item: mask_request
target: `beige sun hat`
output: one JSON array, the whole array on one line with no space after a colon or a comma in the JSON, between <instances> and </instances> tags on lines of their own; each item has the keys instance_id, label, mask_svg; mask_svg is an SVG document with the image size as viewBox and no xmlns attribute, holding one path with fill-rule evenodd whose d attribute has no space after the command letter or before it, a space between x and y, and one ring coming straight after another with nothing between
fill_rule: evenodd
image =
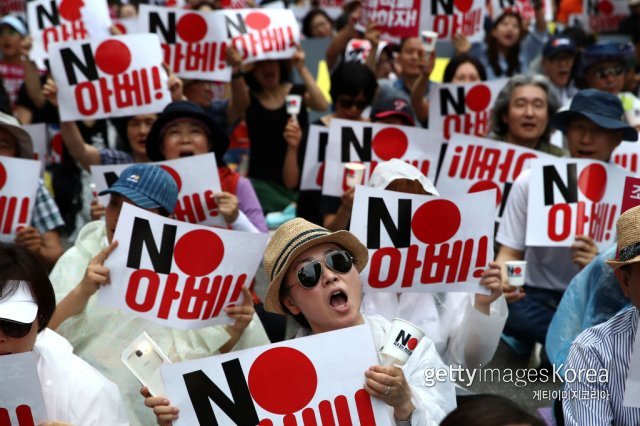
<instances>
[{"instance_id":1,"label":"beige sun hat","mask_svg":"<svg viewBox=\"0 0 640 426\"><path fill-rule=\"evenodd\" d=\"M286 314L280 302L279 292L282 281L292 263L301 253L310 248L325 243L335 243L349 252L354 257L354 264L359 273L368 263L368 251L355 235L347 231L338 231L333 233L326 229L301 218L297 218L287 222L280 226L267 245L264 256L264 265L265 271L270 281L265 297L264 306L266 311L282 314Z\"/></svg>"},{"instance_id":2,"label":"beige sun hat","mask_svg":"<svg viewBox=\"0 0 640 426\"><path fill-rule=\"evenodd\" d=\"M0 112L0 127L6 130L16 138L17 144L17 158L33 159L33 144L30 136L21 126L19 121L13 116Z\"/></svg>"},{"instance_id":3,"label":"beige sun hat","mask_svg":"<svg viewBox=\"0 0 640 426\"><path fill-rule=\"evenodd\" d=\"M615 259L604 261L614 270L629 264L640 262L640 206L636 206L623 213L618 219L616 224L617 230L617 254Z\"/></svg>"}]
</instances>

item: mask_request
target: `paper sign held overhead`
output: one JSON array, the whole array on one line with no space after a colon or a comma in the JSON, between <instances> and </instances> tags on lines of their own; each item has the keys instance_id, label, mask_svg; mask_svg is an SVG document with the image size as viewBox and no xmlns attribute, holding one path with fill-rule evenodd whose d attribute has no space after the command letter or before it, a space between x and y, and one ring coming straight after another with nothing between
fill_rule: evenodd
<instances>
[{"instance_id":1,"label":"paper sign held overhead","mask_svg":"<svg viewBox=\"0 0 640 426\"><path fill-rule=\"evenodd\" d=\"M493 257L493 241L495 205L495 191L488 191L445 198L408 194L361 186L356 188L353 210L361 213L352 217L350 230L368 247L370 261L361 273L364 291L409 292L441 292L445 291L486 292L478 285L481 274Z\"/></svg>"},{"instance_id":2,"label":"paper sign held overhead","mask_svg":"<svg viewBox=\"0 0 640 426\"><path fill-rule=\"evenodd\" d=\"M167 365L161 369L169 398L173 405L180 407L180 416L174 424L178 426L226 424L251 425L344 425L383 426L392 425L387 409L383 402L368 395L363 388L363 374L369 367L379 364L370 328L367 324L338 330L202 359Z\"/></svg>"},{"instance_id":3,"label":"paper sign held overhead","mask_svg":"<svg viewBox=\"0 0 640 426\"><path fill-rule=\"evenodd\" d=\"M20 228L30 226L35 199L39 183L41 165L39 161L22 159L0 156L0 241L12 241Z\"/></svg>"},{"instance_id":4,"label":"paper sign held overhead","mask_svg":"<svg viewBox=\"0 0 640 426\"><path fill-rule=\"evenodd\" d=\"M624 169L629 171L636 176L640 176L640 148L637 142L632 142L622 141L612 153L612 161Z\"/></svg>"}]
</instances>

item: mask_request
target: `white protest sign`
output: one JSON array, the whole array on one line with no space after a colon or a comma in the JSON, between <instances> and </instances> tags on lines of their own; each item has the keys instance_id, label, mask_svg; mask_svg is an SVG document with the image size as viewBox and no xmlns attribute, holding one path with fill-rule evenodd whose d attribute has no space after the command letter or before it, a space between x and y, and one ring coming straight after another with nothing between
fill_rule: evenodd
<instances>
[{"instance_id":1,"label":"white protest sign","mask_svg":"<svg viewBox=\"0 0 640 426\"><path fill-rule=\"evenodd\" d=\"M278 343L196 360L161 366L161 370L171 403L181 410L175 426L208 425L216 424L261 425L391 425L386 405L380 400L370 397L363 388L364 374L370 367L379 363L370 327L366 324Z\"/></svg>"},{"instance_id":2,"label":"white protest sign","mask_svg":"<svg viewBox=\"0 0 640 426\"><path fill-rule=\"evenodd\" d=\"M132 34L139 33L138 22L138 18L136 17L134 18L127 18L117 19L113 21L113 26L119 31L119 35Z\"/></svg>"},{"instance_id":3,"label":"white protest sign","mask_svg":"<svg viewBox=\"0 0 640 426\"><path fill-rule=\"evenodd\" d=\"M25 353L13 354L0 356L0 395L0 425L4 426L17 425L38 425L48 420L40 382L37 369L37 359L34 351Z\"/></svg>"},{"instance_id":4,"label":"white protest sign","mask_svg":"<svg viewBox=\"0 0 640 426\"><path fill-rule=\"evenodd\" d=\"M555 157L538 151L503 142L459 134L454 134L449 141L438 178L437 187L440 194L445 196L476 192L491 189L496 189L496 221L500 220L513 183L523 170L528 169L530 160L537 158L550 159Z\"/></svg>"},{"instance_id":5,"label":"white protest sign","mask_svg":"<svg viewBox=\"0 0 640 426\"><path fill-rule=\"evenodd\" d=\"M135 34L112 37L98 41L94 40L66 42L52 45L50 51L50 59L51 71L58 87L58 98L61 121L69 121L159 113L172 100L168 87L168 76L162 65L162 54L158 38L152 34Z\"/></svg>"},{"instance_id":6,"label":"white protest sign","mask_svg":"<svg viewBox=\"0 0 640 426\"><path fill-rule=\"evenodd\" d=\"M623 407L633 407L640 408L640 327L637 328L630 361L629 368L624 388L623 403Z\"/></svg>"},{"instance_id":7,"label":"white protest sign","mask_svg":"<svg viewBox=\"0 0 640 426\"><path fill-rule=\"evenodd\" d=\"M568 22L579 25L587 32L600 33L608 33L617 32L620 22L629 15L629 4L628 0L582 0L582 14L571 14Z\"/></svg>"},{"instance_id":8,"label":"white protest sign","mask_svg":"<svg viewBox=\"0 0 640 426\"><path fill-rule=\"evenodd\" d=\"M323 195L339 197L349 188L346 184L346 176L344 165L350 162L361 162L366 166L363 184L368 182L369 177L379 162L397 158L412 164L431 180L435 180L436 169L442 145L441 140L428 130L416 127L387 125L378 123L369 123L335 119L331 120L325 158L325 166L322 191Z\"/></svg>"},{"instance_id":9,"label":"white protest sign","mask_svg":"<svg viewBox=\"0 0 640 426\"><path fill-rule=\"evenodd\" d=\"M468 83L431 84L429 94L430 103L429 114L429 129L438 134L445 140L449 140L452 134L457 133L485 137L489 132L493 106L498 94L508 79L497 79L492 81Z\"/></svg>"},{"instance_id":10,"label":"white protest sign","mask_svg":"<svg viewBox=\"0 0 640 426\"><path fill-rule=\"evenodd\" d=\"M614 242L616 234L615 224L621 210L621 190L629 173L615 165L591 160L579 159L539 159L531 161L531 171L529 183L529 198L527 214L526 246L570 246L574 243L576 235L589 235L602 251Z\"/></svg>"},{"instance_id":11,"label":"white protest sign","mask_svg":"<svg viewBox=\"0 0 640 426\"><path fill-rule=\"evenodd\" d=\"M629 171L638 177L640 170L640 164L639 160L640 152L640 145L636 142L628 142L624 141L612 152L612 161L624 169Z\"/></svg>"},{"instance_id":12,"label":"white protest sign","mask_svg":"<svg viewBox=\"0 0 640 426\"><path fill-rule=\"evenodd\" d=\"M0 156L0 241L12 241L17 231L21 228L30 225L36 195L39 184L41 165L39 161Z\"/></svg>"},{"instance_id":13,"label":"white protest sign","mask_svg":"<svg viewBox=\"0 0 640 426\"><path fill-rule=\"evenodd\" d=\"M495 191L490 191L447 197L448 198L408 194L360 186L356 188L353 210L360 213L352 216L350 230L367 246L370 260L361 273L364 291L409 292L445 292L449 291L487 293L478 283L482 273L493 257L493 246L495 203Z\"/></svg>"},{"instance_id":14,"label":"white protest sign","mask_svg":"<svg viewBox=\"0 0 640 426\"><path fill-rule=\"evenodd\" d=\"M105 262L105 266L110 269L111 285L101 287L98 300L101 305L117 308L164 326L181 329L194 329L231 322L222 309L228 306L241 303L241 286L249 286L261 261L268 238L265 234L243 232L193 225L159 216L124 202L113 238L120 243Z\"/></svg>"},{"instance_id":15,"label":"white protest sign","mask_svg":"<svg viewBox=\"0 0 640 426\"><path fill-rule=\"evenodd\" d=\"M179 191L177 204L173 214L177 220L205 225L226 227L226 223L219 210L213 194L221 192L221 185L215 158L213 153L206 154L154 163L169 173L177 183ZM91 166L92 179L95 184L98 193L109 188L117 179L123 170L132 165L130 164ZM110 195L104 195L99 197L101 203L106 206Z\"/></svg>"},{"instance_id":16,"label":"white protest sign","mask_svg":"<svg viewBox=\"0 0 640 426\"><path fill-rule=\"evenodd\" d=\"M412 37L418 37L420 29L421 17L426 13L427 2L419 0L403 0L393 1L363 0L361 16L359 23L366 29L372 23L376 25L376 29L380 32L381 37L389 41L398 42L403 38Z\"/></svg>"},{"instance_id":17,"label":"white protest sign","mask_svg":"<svg viewBox=\"0 0 640 426\"><path fill-rule=\"evenodd\" d=\"M531 21L535 20L535 13L534 4L535 0L491 0L491 7L493 18L494 20L507 11L518 13L524 21ZM552 1L547 0L543 0L544 2L545 18L549 21L554 21L553 12L553 8Z\"/></svg>"},{"instance_id":18,"label":"white protest sign","mask_svg":"<svg viewBox=\"0 0 640 426\"><path fill-rule=\"evenodd\" d=\"M37 62L41 62L48 58L48 53L52 43L93 38L94 39L109 37L111 22L108 8L107 0L34 0L27 2L28 25L33 42L30 52L30 58Z\"/></svg>"},{"instance_id":19,"label":"white protest sign","mask_svg":"<svg viewBox=\"0 0 640 426\"><path fill-rule=\"evenodd\" d=\"M368 40L364 39L359 39L355 38L350 40L347 44L344 54L344 58L345 62L356 62L364 64L368 55L370 54L372 48L371 44Z\"/></svg>"},{"instance_id":20,"label":"white protest sign","mask_svg":"<svg viewBox=\"0 0 640 426\"><path fill-rule=\"evenodd\" d=\"M483 23L487 12L486 3L484 0L422 0L421 14L420 23L421 21L420 29L433 31L438 33L440 40L451 40L455 34L460 33L466 36L470 42L483 42L485 35Z\"/></svg>"},{"instance_id":21,"label":"white protest sign","mask_svg":"<svg viewBox=\"0 0 640 426\"><path fill-rule=\"evenodd\" d=\"M38 123L36 124L22 125L21 127L28 133L32 141L34 154L33 159L39 161L42 165L43 172L47 162L49 149L48 148L49 143L48 138L47 125L44 123Z\"/></svg>"},{"instance_id":22,"label":"white protest sign","mask_svg":"<svg viewBox=\"0 0 640 426\"><path fill-rule=\"evenodd\" d=\"M327 127L320 125L310 125L308 132L302 171L301 175L300 190L321 190L324 173L324 168L325 152L328 140L329 130Z\"/></svg>"}]
</instances>

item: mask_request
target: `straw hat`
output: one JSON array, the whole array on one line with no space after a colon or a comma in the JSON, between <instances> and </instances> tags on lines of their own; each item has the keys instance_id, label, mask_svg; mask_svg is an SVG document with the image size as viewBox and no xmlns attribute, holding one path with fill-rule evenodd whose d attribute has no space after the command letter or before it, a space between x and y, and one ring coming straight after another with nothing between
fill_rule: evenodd
<instances>
[{"instance_id":1,"label":"straw hat","mask_svg":"<svg viewBox=\"0 0 640 426\"><path fill-rule=\"evenodd\" d=\"M629 264L640 262L640 205L626 211L617 219L617 254L616 259L606 260L605 262L614 270Z\"/></svg>"},{"instance_id":2,"label":"straw hat","mask_svg":"<svg viewBox=\"0 0 640 426\"><path fill-rule=\"evenodd\" d=\"M283 224L272 237L266 248L263 262L266 273L270 281L265 298L264 306L267 311L282 314L286 314L280 302L279 293L282 280L294 260L303 252L312 247L325 243L335 243L349 252L354 258L354 264L359 273L365 267L368 261L368 250L358 239L355 235L347 231L331 232L302 218L296 218Z\"/></svg>"}]
</instances>

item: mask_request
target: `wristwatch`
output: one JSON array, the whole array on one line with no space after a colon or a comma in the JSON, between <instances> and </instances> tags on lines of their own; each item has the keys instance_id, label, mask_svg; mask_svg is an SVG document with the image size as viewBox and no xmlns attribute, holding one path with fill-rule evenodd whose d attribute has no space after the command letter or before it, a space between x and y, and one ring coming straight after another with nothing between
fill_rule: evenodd
<instances>
[{"instance_id":1,"label":"wristwatch","mask_svg":"<svg viewBox=\"0 0 640 426\"><path fill-rule=\"evenodd\" d=\"M395 425L398 426L410 426L411 424L412 412L409 417L407 419L401 420L397 419L394 415Z\"/></svg>"}]
</instances>

